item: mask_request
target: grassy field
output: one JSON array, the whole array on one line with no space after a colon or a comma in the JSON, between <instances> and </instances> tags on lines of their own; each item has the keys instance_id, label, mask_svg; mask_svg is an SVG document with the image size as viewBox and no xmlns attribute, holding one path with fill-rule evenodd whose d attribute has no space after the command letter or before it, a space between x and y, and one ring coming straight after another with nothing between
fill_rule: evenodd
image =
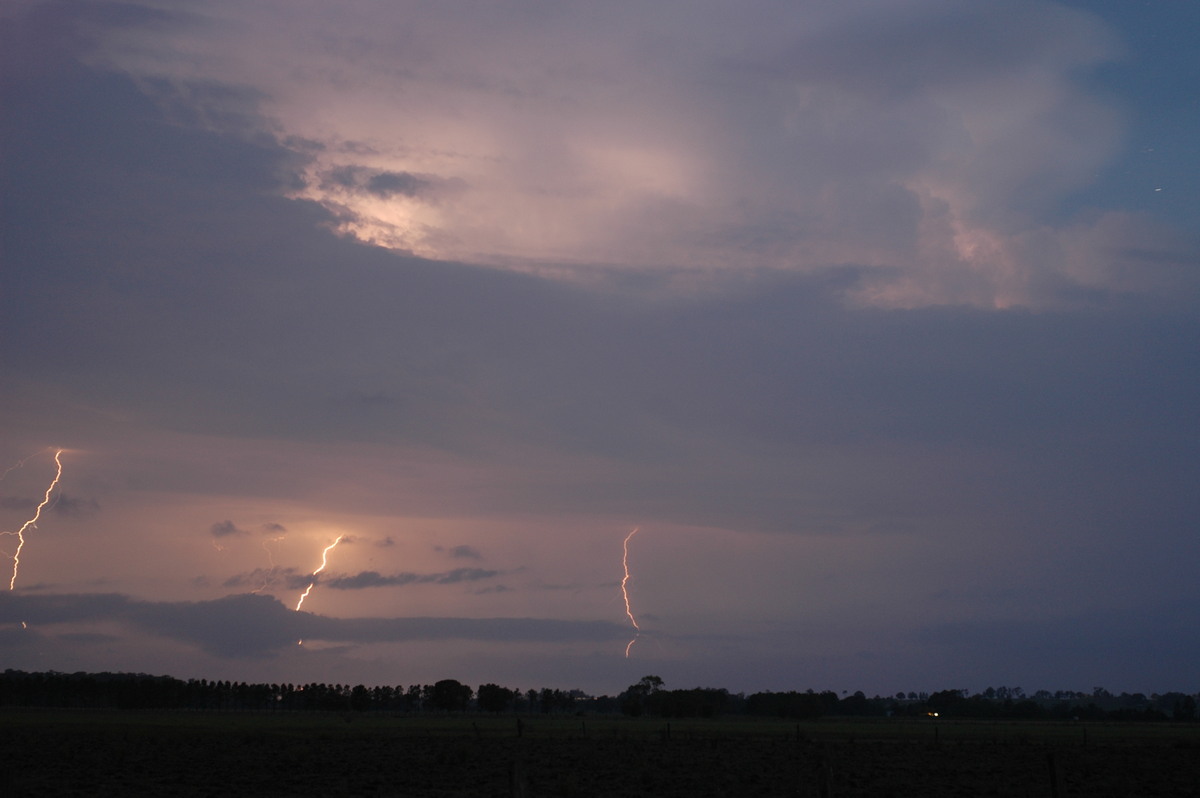
<instances>
[{"instance_id":1,"label":"grassy field","mask_svg":"<svg viewBox=\"0 0 1200 798\"><path fill-rule=\"evenodd\" d=\"M1200 793L1200 726L1189 724L1100 724L884 719L830 719L801 723L750 718L670 720L613 716L405 716L326 713L288 714L0 710L0 795L102 795L211 796L241 795L494 796L929 796L1180 796Z\"/></svg>"}]
</instances>

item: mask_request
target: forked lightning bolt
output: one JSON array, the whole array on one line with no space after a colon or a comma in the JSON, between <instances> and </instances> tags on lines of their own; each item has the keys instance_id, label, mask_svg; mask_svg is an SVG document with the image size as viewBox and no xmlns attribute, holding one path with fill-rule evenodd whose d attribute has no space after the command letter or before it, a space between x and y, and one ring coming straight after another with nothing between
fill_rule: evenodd
<instances>
[{"instance_id":1,"label":"forked lightning bolt","mask_svg":"<svg viewBox=\"0 0 1200 798\"><path fill-rule=\"evenodd\" d=\"M316 577L326 568L328 553L341 542L345 535L339 535L337 539L323 550L321 564L312 574L313 579L300 597L294 610L299 611L316 583Z\"/></svg>"},{"instance_id":2,"label":"forked lightning bolt","mask_svg":"<svg viewBox=\"0 0 1200 798\"><path fill-rule=\"evenodd\" d=\"M640 635L640 627L632 612L627 585L631 577L628 561L629 542L639 530L636 526L625 538L623 544L623 564L624 574L621 584L621 589L627 616L636 631L635 635L629 642L625 650L625 657L628 658L632 647Z\"/></svg>"},{"instance_id":3,"label":"forked lightning bolt","mask_svg":"<svg viewBox=\"0 0 1200 798\"><path fill-rule=\"evenodd\" d=\"M13 556L13 569L10 584L10 590L15 589L15 583L18 576L20 560L20 555L26 542L24 534L29 528L35 528L43 509L49 504L53 491L61 479L62 471L61 455L64 450L59 448L55 453L54 458L57 470L54 478L46 490L43 499L36 509L34 515L15 532L4 532L0 534L15 535L18 539L18 544Z\"/></svg>"}]
</instances>

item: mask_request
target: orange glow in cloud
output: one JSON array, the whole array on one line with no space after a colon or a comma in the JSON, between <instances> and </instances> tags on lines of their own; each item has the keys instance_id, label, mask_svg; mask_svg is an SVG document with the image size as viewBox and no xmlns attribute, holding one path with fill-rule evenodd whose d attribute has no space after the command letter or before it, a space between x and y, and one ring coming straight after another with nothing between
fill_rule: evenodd
<instances>
[{"instance_id":1,"label":"orange glow in cloud","mask_svg":"<svg viewBox=\"0 0 1200 798\"><path fill-rule=\"evenodd\" d=\"M628 549L630 540L640 529L636 527L625 537L623 544L623 563L624 575L620 585L627 615L637 633L629 642L625 650L625 657L628 658L632 647L640 635L640 627L632 612L627 585L631 576L628 563Z\"/></svg>"},{"instance_id":2,"label":"orange glow in cloud","mask_svg":"<svg viewBox=\"0 0 1200 798\"><path fill-rule=\"evenodd\" d=\"M316 583L316 577L326 568L328 553L342 541L345 536L344 534L338 536L336 540L325 548L322 553L322 561L320 565L312 574L313 579L300 597L294 610L299 611Z\"/></svg>"},{"instance_id":3,"label":"orange glow in cloud","mask_svg":"<svg viewBox=\"0 0 1200 798\"><path fill-rule=\"evenodd\" d=\"M49 504L53 491L61 479L62 471L61 455L64 449L57 449L54 458L57 470L54 478L46 490L42 501L37 507L33 516L14 532L4 532L0 534L15 535L18 539L18 544L13 556L13 569L10 584L10 590L14 590L19 570L20 556L26 541L24 533L31 528L35 528L43 509ZM5 474L24 463L23 461L7 470Z\"/></svg>"}]
</instances>

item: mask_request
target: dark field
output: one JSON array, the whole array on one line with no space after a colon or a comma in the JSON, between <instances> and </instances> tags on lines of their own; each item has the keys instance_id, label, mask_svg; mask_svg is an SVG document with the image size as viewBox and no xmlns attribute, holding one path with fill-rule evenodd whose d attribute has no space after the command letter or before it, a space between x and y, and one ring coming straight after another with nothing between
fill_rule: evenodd
<instances>
[{"instance_id":1,"label":"dark field","mask_svg":"<svg viewBox=\"0 0 1200 798\"><path fill-rule=\"evenodd\" d=\"M404 717L351 714L236 714L7 710L0 713L0 796L304 796L831 796L1200 796L1200 728L1192 724L1098 724L1000 723L894 720L820 721L799 724L746 719L683 721L613 717L522 717L523 735L518 737L515 716Z\"/></svg>"}]
</instances>

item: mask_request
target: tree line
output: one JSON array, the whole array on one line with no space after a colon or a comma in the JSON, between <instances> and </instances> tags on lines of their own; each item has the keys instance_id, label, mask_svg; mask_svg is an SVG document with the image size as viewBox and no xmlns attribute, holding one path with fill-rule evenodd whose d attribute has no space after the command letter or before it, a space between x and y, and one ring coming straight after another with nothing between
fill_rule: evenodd
<instances>
[{"instance_id":1,"label":"tree line","mask_svg":"<svg viewBox=\"0 0 1200 798\"><path fill-rule=\"evenodd\" d=\"M185 679L136 673L30 672L9 669L0 674L0 707L24 707L118 709L178 709L220 711L344 711L412 713L427 712L574 712L580 704L598 700L577 690L567 691L547 688L523 692L490 684L479 685L478 691L451 678L429 684L368 686L333 683L251 683L223 680Z\"/></svg>"},{"instance_id":2,"label":"tree line","mask_svg":"<svg viewBox=\"0 0 1200 798\"><path fill-rule=\"evenodd\" d=\"M615 696L591 696L579 690L541 689L520 690L489 683L473 688L451 678L428 684L377 686L317 683L251 683L123 673L95 673L27 672L9 669L0 676L0 706L112 709L169 709L211 711L310 712L326 711L416 713L617 714L671 718L746 715L804 720L835 716L877 716L1001 719L1172 721L1196 722L1198 693L1113 694L1099 686L1090 691L1039 691L1027 695L1020 687L989 687L977 694L961 689L867 697L863 692L805 691L734 693L722 688L667 689L659 676L648 675Z\"/></svg>"}]
</instances>

